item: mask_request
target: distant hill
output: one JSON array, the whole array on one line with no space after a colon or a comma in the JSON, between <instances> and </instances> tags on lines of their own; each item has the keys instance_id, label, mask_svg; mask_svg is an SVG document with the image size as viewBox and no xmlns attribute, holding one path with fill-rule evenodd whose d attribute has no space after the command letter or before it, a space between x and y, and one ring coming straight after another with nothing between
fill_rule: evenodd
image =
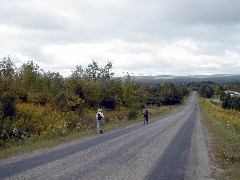
<instances>
[{"instance_id":1,"label":"distant hill","mask_svg":"<svg viewBox=\"0 0 240 180\"><path fill-rule=\"evenodd\" d=\"M216 74L214 75L201 75L183 76L176 76L168 75L150 76L132 76L135 82L140 82L159 83L163 83L170 82L183 84L193 82L208 82L221 83L225 83L240 82L240 73L239 75L235 74Z\"/></svg>"}]
</instances>

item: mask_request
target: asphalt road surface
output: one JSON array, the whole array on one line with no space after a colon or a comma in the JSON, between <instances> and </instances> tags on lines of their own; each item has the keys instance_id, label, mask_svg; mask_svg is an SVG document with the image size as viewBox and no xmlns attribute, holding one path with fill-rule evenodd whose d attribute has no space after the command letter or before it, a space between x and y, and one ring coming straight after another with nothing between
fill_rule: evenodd
<instances>
[{"instance_id":1,"label":"asphalt road surface","mask_svg":"<svg viewBox=\"0 0 240 180\"><path fill-rule=\"evenodd\" d=\"M151 119L148 124L140 123L123 129L68 143L52 148L43 149L27 154L7 159L0 160L0 179L62 179L105 180L103 179L116 180L120 179L129 180L158 180L165 179L174 180L183 179L198 180L211 179L211 165L210 167L206 138L200 120L200 113L196 94L194 91L189 100L184 106L167 116L155 119Z\"/></svg>"}]
</instances>

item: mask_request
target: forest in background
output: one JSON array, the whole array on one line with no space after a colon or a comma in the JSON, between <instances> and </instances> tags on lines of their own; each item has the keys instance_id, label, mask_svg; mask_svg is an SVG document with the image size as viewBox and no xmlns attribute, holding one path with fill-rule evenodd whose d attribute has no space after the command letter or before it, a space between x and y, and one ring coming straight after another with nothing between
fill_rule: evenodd
<instances>
[{"instance_id":1,"label":"forest in background","mask_svg":"<svg viewBox=\"0 0 240 180\"><path fill-rule=\"evenodd\" d=\"M102 108L107 114L105 121L108 123L112 121L134 120L141 113L141 109L145 106L159 106L167 105L169 106L181 103L184 97L188 95L189 91L187 86L171 83L158 83L136 82L129 74L123 78L115 78L111 71L113 63L109 62L103 67L99 67L98 63L93 60L85 70L79 64L69 77L65 78L58 73L49 71L45 72L36 64L32 61L28 61L18 68L15 66L10 57L2 59L0 63L0 146L5 147L14 142L36 137L46 137L63 136L72 131L79 130L86 128L95 128L95 113L98 108Z\"/></svg>"}]
</instances>

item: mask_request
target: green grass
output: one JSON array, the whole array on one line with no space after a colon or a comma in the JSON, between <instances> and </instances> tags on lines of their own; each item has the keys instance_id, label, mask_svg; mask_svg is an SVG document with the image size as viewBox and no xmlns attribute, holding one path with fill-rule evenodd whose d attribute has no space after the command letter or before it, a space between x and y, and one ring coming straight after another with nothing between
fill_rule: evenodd
<instances>
[{"instance_id":1,"label":"green grass","mask_svg":"<svg viewBox=\"0 0 240 180\"><path fill-rule=\"evenodd\" d=\"M214 175L216 179L229 179L233 180L236 179L240 179L240 133L239 129L240 127L237 127L231 124L212 115L208 111L200 102L200 106L203 116L203 123L208 129L208 130L212 136L212 141L211 139L212 147L210 152L213 156L210 157L212 157L212 163L216 166L215 170Z\"/></svg>"},{"instance_id":2,"label":"green grass","mask_svg":"<svg viewBox=\"0 0 240 180\"><path fill-rule=\"evenodd\" d=\"M96 128L83 128L78 131L72 131L72 132L65 136L51 137L53 138L45 137L46 138L40 137L39 138L27 139L26 141L22 141L9 146L10 147L0 148L0 159L11 157L17 155L26 153L31 152L38 149L50 147L53 147L62 143L68 142L79 139L92 136L97 135L97 131ZM104 127L104 132L106 133L111 131L129 126L129 125L139 123L143 121L143 118L140 114L136 120L114 121L110 123L105 124ZM181 106L179 105L175 106L163 106L159 108L160 107L149 107L150 117L150 122L152 118L158 117L169 113Z\"/></svg>"}]
</instances>

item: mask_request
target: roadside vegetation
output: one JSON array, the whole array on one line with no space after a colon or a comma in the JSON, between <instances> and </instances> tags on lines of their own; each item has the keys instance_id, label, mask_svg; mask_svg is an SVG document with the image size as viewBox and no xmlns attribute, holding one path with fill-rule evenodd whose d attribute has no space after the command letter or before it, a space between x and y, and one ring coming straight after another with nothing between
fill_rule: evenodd
<instances>
[{"instance_id":1,"label":"roadside vegetation","mask_svg":"<svg viewBox=\"0 0 240 180\"><path fill-rule=\"evenodd\" d=\"M28 61L17 69L9 56L0 61L0 156L1 158L17 154L35 149L49 146L72 140L81 137L92 135L97 133L95 116L97 109L102 108L105 115L105 130L110 131L142 120L142 108L147 105L150 109L151 117L157 116L169 112L184 101L184 97L188 96L189 92L186 86L169 83L160 84L144 83L136 83L133 78L129 75L123 78L115 78L111 71L112 67L112 63L108 62L104 67L100 67L97 62L93 60L84 70L80 65L76 66L76 70L68 77L62 77L59 73L51 72L45 72L36 64L32 61Z\"/></svg>"},{"instance_id":2,"label":"roadside vegetation","mask_svg":"<svg viewBox=\"0 0 240 180\"><path fill-rule=\"evenodd\" d=\"M215 166L214 177L217 179L239 179L240 175L240 170L239 172L240 166L240 112L234 108L229 108L225 109L222 104L226 103L219 100L220 96L215 94L213 90L213 94L207 98L204 94L200 92L199 100L201 109L203 113L203 122L207 127L211 135L211 159ZM213 99L213 97L217 98L219 99Z\"/></svg>"},{"instance_id":3,"label":"roadside vegetation","mask_svg":"<svg viewBox=\"0 0 240 180\"><path fill-rule=\"evenodd\" d=\"M95 126L95 121L94 119L93 127L85 127L80 129L76 129L71 131L65 135L59 136L51 136L53 137L45 136L31 136L33 137L27 139L9 143L8 147L3 148L3 146L0 150L0 159L9 157L29 152L42 148L47 148L55 146L60 144L63 143L80 139L86 137L97 135L97 132ZM133 120L120 120L116 119L111 121L112 122L105 122L104 129L104 133L110 132L114 130L123 128L133 124L143 122L143 118L141 113L139 112L137 117ZM176 105L172 106L150 107L148 108L150 113L150 121L156 117L162 116L170 113L181 106L181 104ZM114 115L108 113L110 112L106 112L106 113L108 117ZM117 112L120 113L122 112Z\"/></svg>"}]
</instances>

